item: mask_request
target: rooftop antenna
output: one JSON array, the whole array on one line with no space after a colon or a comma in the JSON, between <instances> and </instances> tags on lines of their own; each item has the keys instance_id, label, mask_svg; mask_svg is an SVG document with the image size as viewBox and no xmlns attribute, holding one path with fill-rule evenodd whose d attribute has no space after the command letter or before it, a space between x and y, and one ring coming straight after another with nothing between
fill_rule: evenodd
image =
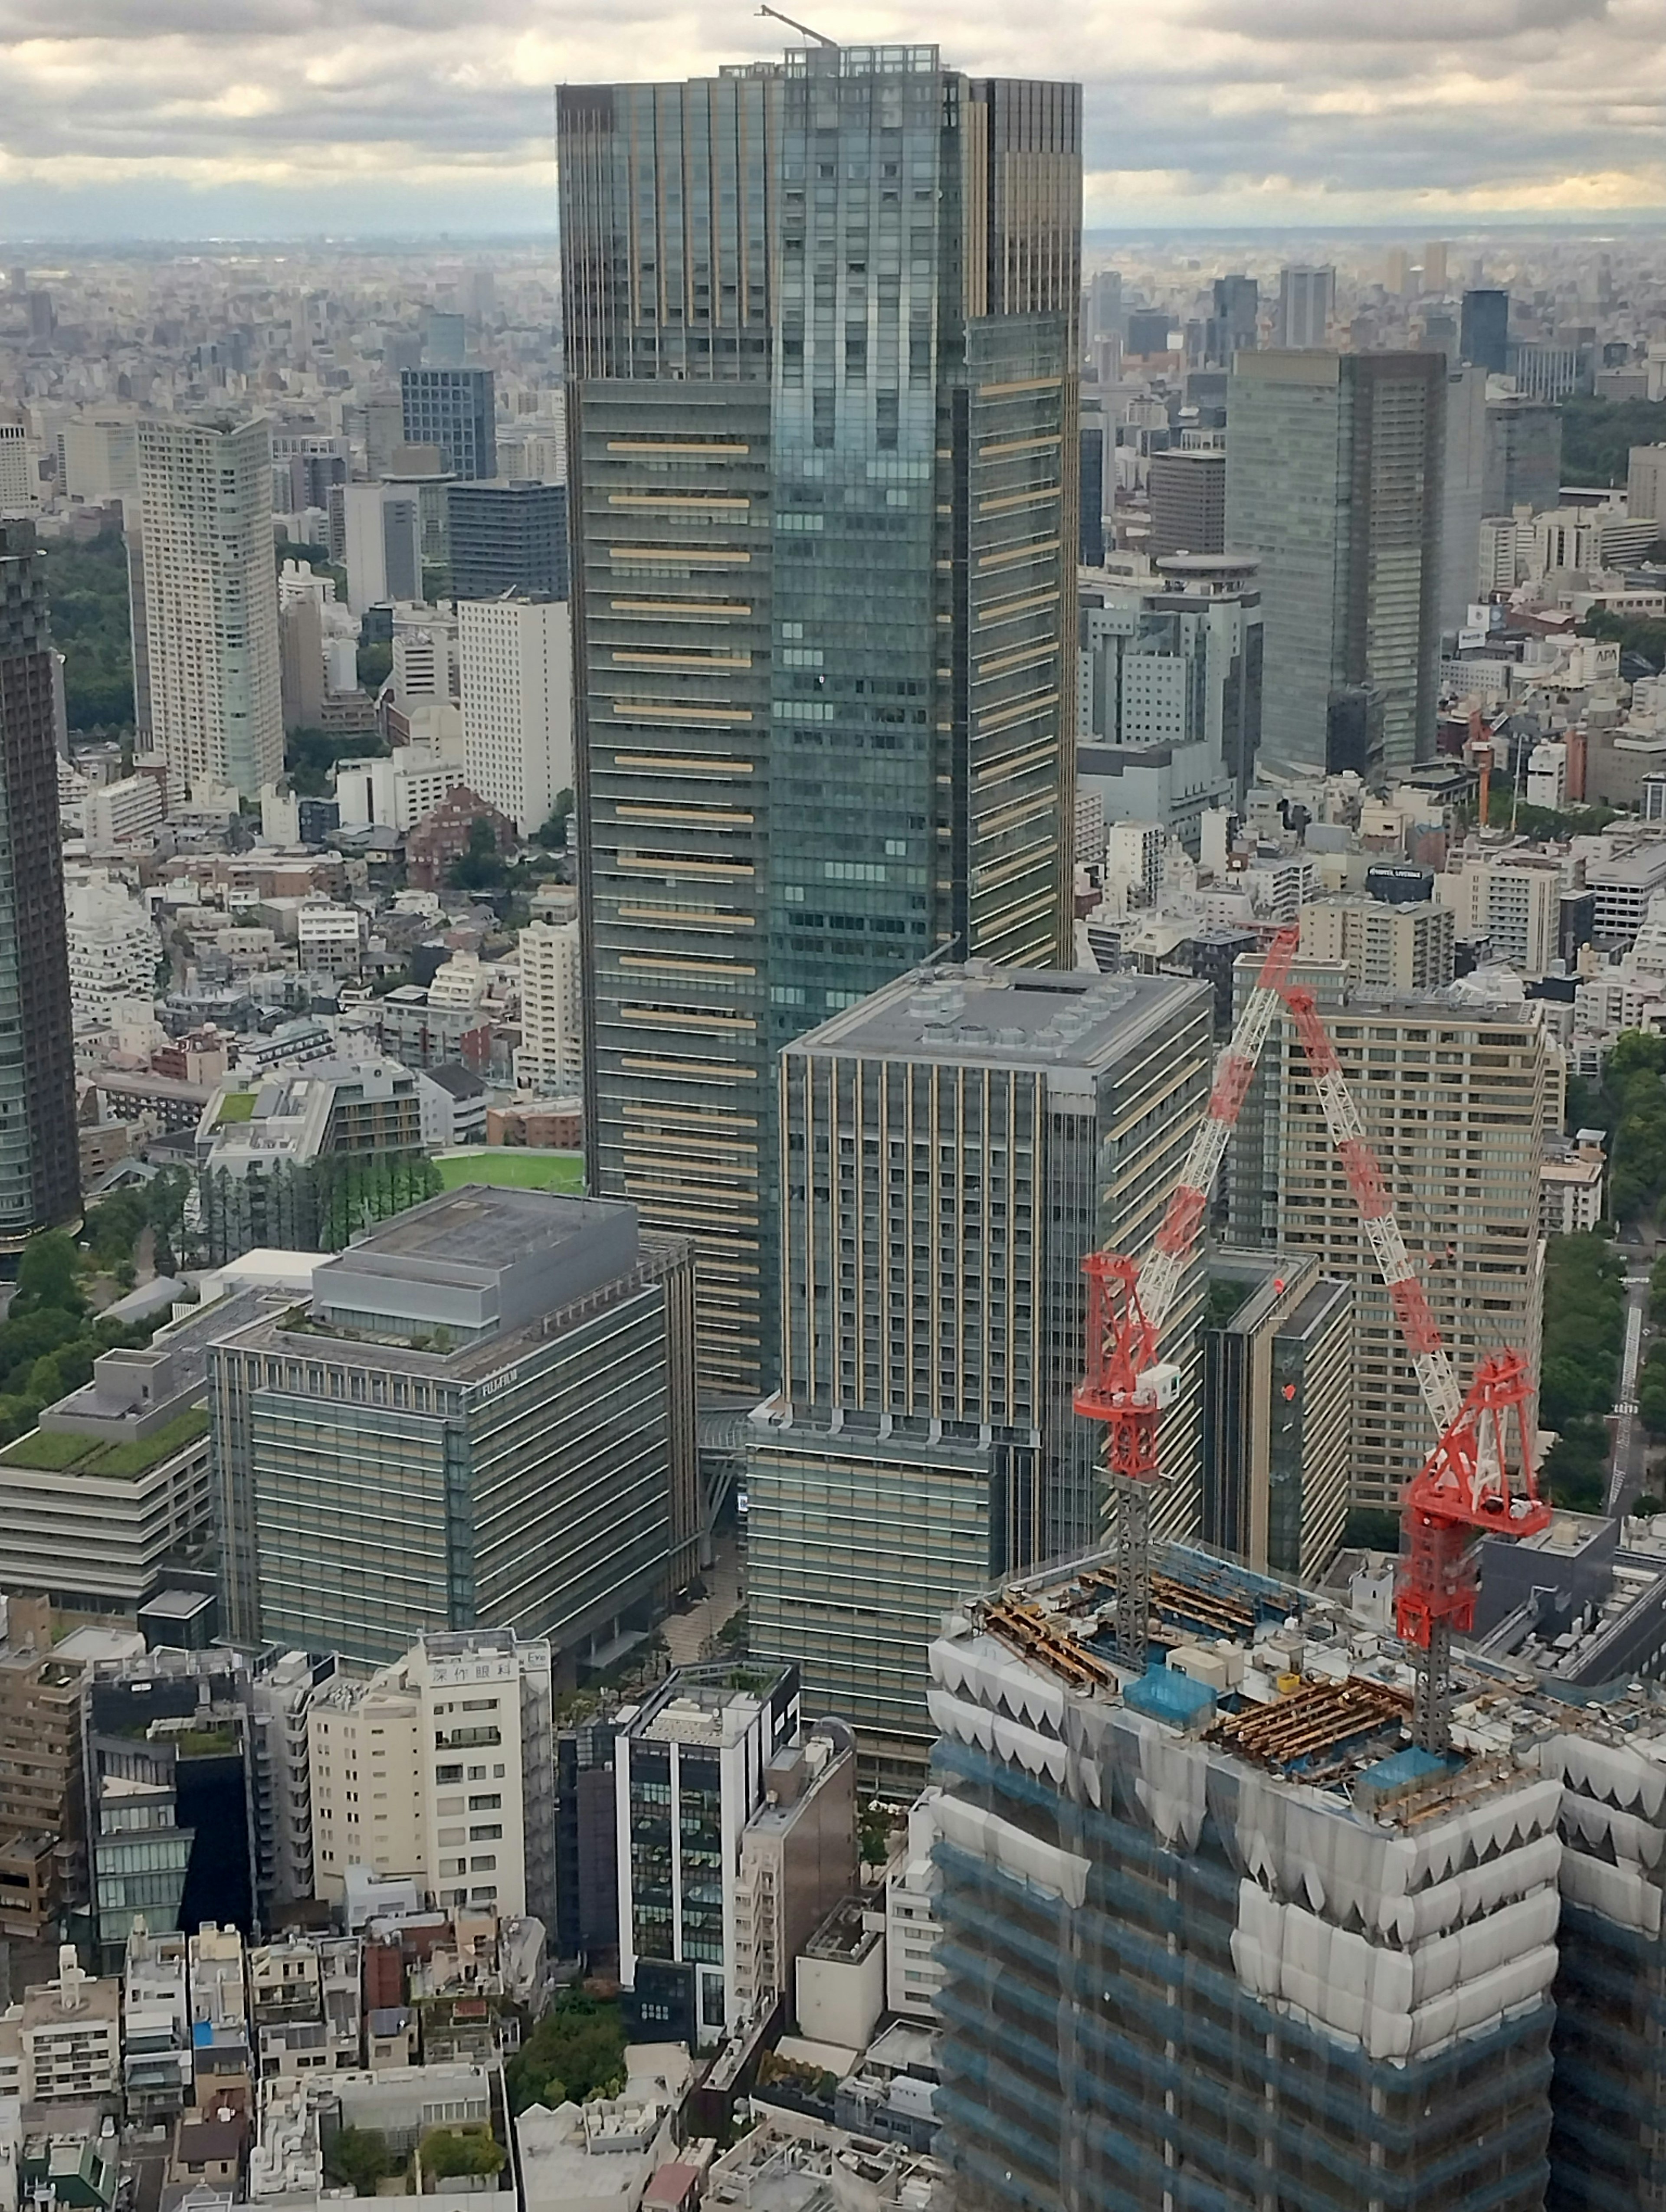
<instances>
[{"instance_id":1,"label":"rooftop antenna","mask_svg":"<svg viewBox=\"0 0 1666 2212\"><path fill-rule=\"evenodd\" d=\"M776 9L768 5L760 5L757 10L758 15L775 19L824 47L836 51L838 47L838 41L785 15Z\"/></svg>"}]
</instances>

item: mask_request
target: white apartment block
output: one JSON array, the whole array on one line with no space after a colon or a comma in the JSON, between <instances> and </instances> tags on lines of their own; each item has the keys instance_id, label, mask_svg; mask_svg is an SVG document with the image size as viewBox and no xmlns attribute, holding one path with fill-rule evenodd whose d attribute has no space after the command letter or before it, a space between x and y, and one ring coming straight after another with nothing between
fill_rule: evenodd
<instances>
[{"instance_id":1,"label":"white apartment block","mask_svg":"<svg viewBox=\"0 0 1666 2212\"><path fill-rule=\"evenodd\" d=\"M107 852L154 828L162 819L166 798L158 777L148 775L135 775L88 791L82 804L83 836L89 852Z\"/></svg>"},{"instance_id":2,"label":"white apartment block","mask_svg":"<svg viewBox=\"0 0 1666 2212\"><path fill-rule=\"evenodd\" d=\"M366 1868L378 1880L411 1880L429 1908L490 1907L505 1917L535 1914L548 1923L553 1909L553 1772L550 1650L546 1641L520 1642L510 1631L473 1630L432 1636L365 1683L337 1680L314 1694L308 1712L315 1894L331 1904L344 1899L349 1868Z\"/></svg>"},{"instance_id":3,"label":"white apartment block","mask_svg":"<svg viewBox=\"0 0 1666 2212\"><path fill-rule=\"evenodd\" d=\"M356 972L360 963L366 928L366 917L359 908L344 902L310 899L301 902L295 913L297 941L301 968L307 972L346 969Z\"/></svg>"},{"instance_id":4,"label":"white apartment block","mask_svg":"<svg viewBox=\"0 0 1666 2212\"><path fill-rule=\"evenodd\" d=\"M465 780L470 788L514 821L523 835L530 835L550 817L560 792L571 787L573 775L573 687L569 606L564 601L507 594L496 599L459 602L458 612Z\"/></svg>"},{"instance_id":5,"label":"white apartment block","mask_svg":"<svg viewBox=\"0 0 1666 2212\"><path fill-rule=\"evenodd\" d=\"M941 1928L933 1908L941 1878L930 1854L940 1831L935 1811L941 1792L933 1786L909 1810L906 1846L887 1872L885 1886L886 1936L886 2006L889 2010L906 2016L929 2019L934 2016L934 2000L945 1972L936 1954Z\"/></svg>"},{"instance_id":6,"label":"white apartment block","mask_svg":"<svg viewBox=\"0 0 1666 2212\"><path fill-rule=\"evenodd\" d=\"M1585 885L1595 892L1594 940L1602 949L1623 951L1631 948L1649 915L1651 901L1657 892L1666 889L1666 840L1655 837L1614 853L1608 860L1587 863Z\"/></svg>"},{"instance_id":7,"label":"white apartment block","mask_svg":"<svg viewBox=\"0 0 1666 2212\"><path fill-rule=\"evenodd\" d=\"M40 507L39 450L27 423L20 416L10 419L0 418L0 517L17 517L33 514Z\"/></svg>"},{"instance_id":8,"label":"white apartment block","mask_svg":"<svg viewBox=\"0 0 1666 2212\"><path fill-rule=\"evenodd\" d=\"M149 1007L154 1000L161 942L148 908L120 883L97 873L66 878L65 907L72 1010L77 1025L108 1026L120 1001L137 1000Z\"/></svg>"},{"instance_id":9,"label":"white apartment block","mask_svg":"<svg viewBox=\"0 0 1666 2212\"><path fill-rule=\"evenodd\" d=\"M1395 1203L1412 1261L1463 1385L1485 1352L1515 1348L1535 1357L1541 1334L1543 1249L1540 1229L1541 1148L1561 1079L1560 1060L1533 1011L1523 1005L1468 1004L1348 991L1342 967L1300 959L1294 977L1313 989ZM1353 1504L1392 1507L1436 1439L1348 1182L1334 1150L1305 1058L1286 1015L1277 1018L1242 1115L1229 1169L1231 1241L1311 1252L1324 1273L1353 1285L1355 1317ZM1235 969L1239 1000L1256 973L1254 960L1241 957Z\"/></svg>"},{"instance_id":10,"label":"white apartment block","mask_svg":"<svg viewBox=\"0 0 1666 2212\"><path fill-rule=\"evenodd\" d=\"M582 959L579 922L575 920L561 923L532 921L519 935L521 1042L514 1056L517 1085L547 1097L569 1092L582 1076Z\"/></svg>"},{"instance_id":11,"label":"white apartment block","mask_svg":"<svg viewBox=\"0 0 1666 2212\"><path fill-rule=\"evenodd\" d=\"M73 1945L60 1947L58 1979L27 1988L21 2002L0 2017L0 2047L9 2041L17 2070L17 2093L24 2104L94 2104L117 2093L121 2084L120 2018L122 1986L118 1979L89 1978L79 1966Z\"/></svg>"},{"instance_id":12,"label":"white apartment block","mask_svg":"<svg viewBox=\"0 0 1666 2212\"><path fill-rule=\"evenodd\" d=\"M1560 887L1559 870L1505 860L1461 858L1435 877L1435 898L1453 910L1458 942L1490 941L1494 955L1529 982L1542 978L1557 962Z\"/></svg>"},{"instance_id":13,"label":"white apartment block","mask_svg":"<svg viewBox=\"0 0 1666 2212\"><path fill-rule=\"evenodd\" d=\"M1305 958L1344 962L1355 985L1399 993L1431 991L1443 988L1453 979L1455 927L1452 909L1434 901L1393 904L1361 894L1322 899L1304 908L1300 915L1301 951Z\"/></svg>"},{"instance_id":14,"label":"white apartment block","mask_svg":"<svg viewBox=\"0 0 1666 2212\"><path fill-rule=\"evenodd\" d=\"M462 763L416 746L398 749L392 757L341 762L336 771L335 792L343 829L374 825L389 828L404 834L430 812L465 778Z\"/></svg>"},{"instance_id":15,"label":"white apartment block","mask_svg":"<svg viewBox=\"0 0 1666 2212\"><path fill-rule=\"evenodd\" d=\"M1545 1236L1570 1235L1594 1229L1602 1214L1605 1157L1598 1132L1583 1132L1578 1144L1555 1143L1547 1148L1541 1167L1541 1228Z\"/></svg>"},{"instance_id":16,"label":"white apartment block","mask_svg":"<svg viewBox=\"0 0 1666 2212\"><path fill-rule=\"evenodd\" d=\"M147 419L138 424L138 447L142 527L143 610L135 618L148 667L149 722L154 744L167 757L171 777L196 790L228 788L252 799L283 773L283 742L277 582L270 502L270 432L264 416L245 422L218 417Z\"/></svg>"}]
</instances>

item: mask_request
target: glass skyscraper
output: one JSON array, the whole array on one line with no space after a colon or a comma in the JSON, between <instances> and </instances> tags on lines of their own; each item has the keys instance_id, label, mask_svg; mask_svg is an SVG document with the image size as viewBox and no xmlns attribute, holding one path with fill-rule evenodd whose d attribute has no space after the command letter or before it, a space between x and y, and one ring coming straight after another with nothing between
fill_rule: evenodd
<instances>
[{"instance_id":1,"label":"glass skyscraper","mask_svg":"<svg viewBox=\"0 0 1666 2212\"><path fill-rule=\"evenodd\" d=\"M935 47L811 48L690 84L562 88L558 109L573 536L581 906L587 972L587 1126L593 1184L696 1245L703 1383L711 1393L748 1400L772 1381L776 1343L774 1052L940 948L1028 967L1069 963L1080 163L1077 87L970 79L941 67Z\"/></svg>"}]
</instances>

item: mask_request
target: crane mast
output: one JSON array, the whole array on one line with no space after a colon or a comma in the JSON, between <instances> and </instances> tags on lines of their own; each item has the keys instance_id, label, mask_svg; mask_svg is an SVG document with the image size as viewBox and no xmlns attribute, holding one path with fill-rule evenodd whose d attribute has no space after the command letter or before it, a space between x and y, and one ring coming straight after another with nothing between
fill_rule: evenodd
<instances>
[{"instance_id":1,"label":"crane mast","mask_svg":"<svg viewBox=\"0 0 1666 2212\"><path fill-rule=\"evenodd\" d=\"M1517 1352L1488 1356L1463 1395L1412 1261L1379 1164L1312 992L1290 982L1300 933L1287 927L1275 936L1216 1069L1208 1104L1146 1260L1104 1250L1088 1255L1087 1371L1073 1398L1077 1412L1103 1424L1115 1538L1114 1644L1121 1664L1144 1672L1151 1623L1150 1503L1161 1474L1157 1438L1161 1415L1178 1395L1180 1368L1158 1356L1160 1334L1201 1233L1213 1187L1279 1006L1287 1008L1303 1047L1331 1141L1340 1157L1438 1440L1405 1493L1405 1540L1395 1588L1396 1632L1410 1652L1415 1680L1412 1738L1418 1747L1439 1756L1449 1748L1450 1637L1472 1628L1477 1593L1472 1543L1477 1531L1523 1538L1548 1526L1551 1510L1538 1494L1526 1414L1533 1388L1526 1362ZM1517 1474L1512 1478L1509 1443L1514 1431Z\"/></svg>"}]
</instances>

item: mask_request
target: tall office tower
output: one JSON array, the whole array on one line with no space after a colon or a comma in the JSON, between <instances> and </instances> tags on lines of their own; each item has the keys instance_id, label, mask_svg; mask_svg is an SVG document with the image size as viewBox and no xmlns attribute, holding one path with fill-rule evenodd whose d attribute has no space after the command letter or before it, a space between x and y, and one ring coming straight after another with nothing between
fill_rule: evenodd
<instances>
[{"instance_id":1,"label":"tall office tower","mask_svg":"<svg viewBox=\"0 0 1666 2212\"><path fill-rule=\"evenodd\" d=\"M1105 547L1103 506L1106 432L1102 419L1090 425L1085 419L1079 433L1079 523L1078 558L1081 566L1097 568L1104 563Z\"/></svg>"},{"instance_id":2,"label":"tall office tower","mask_svg":"<svg viewBox=\"0 0 1666 2212\"><path fill-rule=\"evenodd\" d=\"M1122 277L1114 270L1099 270L1093 274L1087 287L1085 336L1091 340L1106 338L1121 339L1123 334Z\"/></svg>"},{"instance_id":3,"label":"tall office tower","mask_svg":"<svg viewBox=\"0 0 1666 2212\"><path fill-rule=\"evenodd\" d=\"M564 600L505 592L502 597L458 601L458 646L465 781L471 790L514 822L523 836L530 836L553 815L558 794L571 788L573 779L573 682L569 606Z\"/></svg>"},{"instance_id":4,"label":"tall office tower","mask_svg":"<svg viewBox=\"0 0 1666 2212\"><path fill-rule=\"evenodd\" d=\"M1507 368L1508 332L1510 295L1506 290L1487 289L1466 290L1462 298L1460 326L1460 351L1462 361L1492 374L1505 374Z\"/></svg>"},{"instance_id":5,"label":"tall office tower","mask_svg":"<svg viewBox=\"0 0 1666 2212\"><path fill-rule=\"evenodd\" d=\"M344 488L344 562L348 579L349 610L362 616L370 606L387 602L420 602L423 595L422 522L418 496L411 487L400 483L350 484Z\"/></svg>"},{"instance_id":6,"label":"tall office tower","mask_svg":"<svg viewBox=\"0 0 1666 2212\"><path fill-rule=\"evenodd\" d=\"M582 1080L582 956L578 921L552 922L535 920L520 933L517 943L519 955L521 1041L514 1051L516 1084L549 1097L578 1091Z\"/></svg>"},{"instance_id":7,"label":"tall office tower","mask_svg":"<svg viewBox=\"0 0 1666 2212\"><path fill-rule=\"evenodd\" d=\"M1489 416L1486 371L1475 367L1448 364L1446 380L1440 505L1438 622L1443 635L1462 628L1474 592L1481 521L1487 513L1486 475Z\"/></svg>"},{"instance_id":8,"label":"tall office tower","mask_svg":"<svg viewBox=\"0 0 1666 2212\"><path fill-rule=\"evenodd\" d=\"M1523 504L1537 514L1557 507L1560 501L1563 426L1561 408L1547 401L1511 393L1492 398L1487 402L1483 483L1484 515L1507 515Z\"/></svg>"},{"instance_id":9,"label":"tall office tower","mask_svg":"<svg viewBox=\"0 0 1666 2212\"><path fill-rule=\"evenodd\" d=\"M270 432L266 419L212 416L144 418L138 428L143 611L151 741L166 757L170 777L198 791L231 789L251 799L283 773L283 748L277 593L271 529Z\"/></svg>"},{"instance_id":10,"label":"tall office tower","mask_svg":"<svg viewBox=\"0 0 1666 2212\"><path fill-rule=\"evenodd\" d=\"M1154 590L1136 581L1085 580L1079 588L1078 794L1098 793L1106 822L1131 820L1169 829L1195 854L1201 813L1218 805L1243 805L1259 747L1262 720L1262 618L1255 564L1240 557L1174 555L1157 562L1161 581Z\"/></svg>"},{"instance_id":11,"label":"tall office tower","mask_svg":"<svg viewBox=\"0 0 1666 2212\"><path fill-rule=\"evenodd\" d=\"M1415 1268L1458 1372L1467 1379L1484 1353L1511 1347L1533 1353L1540 1340L1543 1261L1538 1220L1539 1163L1554 1072L1546 1033L1526 1004L1451 1003L1446 995L1395 996L1348 986L1344 965L1302 957L1296 974L1315 991L1389 1186ZM1345 1176L1339 1171L1310 1070L1286 1016L1279 1017L1242 1113L1228 1171L1229 1224L1233 1243L1313 1253L1325 1273L1353 1285L1355 1321L1352 1503L1393 1508L1435 1436ZM1251 961L1237 963L1239 999L1255 976Z\"/></svg>"},{"instance_id":12,"label":"tall office tower","mask_svg":"<svg viewBox=\"0 0 1666 2212\"><path fill-rule=\"evenodd\" d=\"M385 1662L435 1630L503 1628L550 1642L565 1663L653 1616L666 1591L688 1582L697 1552L690 1267L685 1246L640 1235L630 1206L468 1185L386 1222L316 1272L309 1304L231 1331L211 1348L210 1380L228 1633Z\"/></svg>"},{"instance_id":13,"label":"tall office tower","mask_svg":"<svg viewBox=\"0 0 1666 2212\"><path fill-rule=\"evenodd\" d=\"M811 1702L851 1721L871 1754L917 1769L926 1736L924 1651L941 1615L966 1589L1093 1540L1104 1510L1095 1435L1070 1405L1082 1362L1082 1256L1102 1243L1139 1254L1150 1243L1202 1107L1211 1048L1211 995L1203 986L1171 977L1088 978L976 965L903 978L787 1048L782 1055L784 1369L780 1395L760 1412L748 1468L750 1636L754 1656L800 1662ZM1198 1267L1189 1276L1164 1338L1188 1375L1163 1440L1170 1480L1156 1517L1165 1531L1196 1528Z\"/></svg>"},{"instance_id":14,"label":"tall office tower","mask_svg":"<svg viewBox=\"0 0 1666 2212\"><path fill-rule=\"evenodd\" d=\"M565 485L522 480L451 483L447 487L451 595L457 599L492 598L511 590L564 600L569 597L567 501Z\"/></svg>"},{"instance_id":15,"label":"tall office tower","mask_svg":"<svg viewBox=\"0 0 1666 2212\"><path fill-rule=\"evenodd\" d=\"M1274 346L1288 349L1324 349L1329 344L1331 326L1335 315L1335 271L1333 266L1292 265L1280 270L1280 289L1274 324Z\"/></svg>"},{"instance_id":16,"label":"tall office tower","mask_svg":"<svg viewBox=\"0 0 1666 2212\"><path fill-rule=\"evenodd\" d=\"M425 367L401 371L400 392L404 442L438 447L445 471L463 479L491 478L496 476L495 378L489 368L458 367Z\"/></svg>"},{"instance_id":17,"label":"tall office tower","mask_svg":"<svg viewBox=\"0 0 1666 2212\"><path fill-rule=\"evenodd\" d=\"M1262 739L1263 765L1275 775L1308 776L1353 769L1374 785L1402 777L1433 750L1438 654L1440 472L1446 363L1438 354L1345 355L1280 350L1239 356L1230 387L1226 535L1230 547L1258 552L1266 647L1265 682L1270 712Z\"/></svg>"},{"instance_id":18,"label":"tall office tower","mask_svg":"<svg viewBox=\"0 0 1666 2212\"><path fill-rule=\"evenodd\" d=\"M1412 266L1409 255L1405 248L1397 246L1389 249L1384 260L1384 289L1393 295L1405 295L1410 289L1409 281Z\"/></svg>"},{"instance_id":19,"label":"tall office tower","mask_svg":"<svg viewBox=\"0 0 1666 2212\"><path fill-rule=\"evenodd\" d=\"M941 948L1019 966L1071 963L1072 623L1077 524L1079 94L1077 87L969 78L942 67L934 47L809 48L784 61L683 85L562 88L558 109L573 532L581 911L591 977L585 1114L593 1180L696 1243L703 1382L712 1393L753 1399L775 1368L774 1054L791 1038Z\"/></svg>"},{"instance_id":20,"label":"tall office tower","mask_svg":"<svg viewBox=\"0 0 1666 2212\"><path fill-rule=\"evenodd\" d=\"M1177 448L1151 455L1147 479L1151 522L1148 551L1154 561L1175 554L1221 555L1225 550L1226 459L1224 450Z\"/></svg>"},{"instance_id":21,"label":"tall office tower","mask_svg":"<svg viewBox=\"0 0 1666 2212\"><path fill-rule=\"evenodd\" d=\"M1422 264L1423 276L1422 289L1426 295L1438 295L1444 294L1448 286L1450 247L1448 241L1428 241L1424 245Z\"/></svg>"},{"instance_id":22,"label":"tall office tower","mask_svg":"<svg viewBox=\"0 0 1666 2212\"><path fill-rule=\"evenodd\" d=\"M80 1201L71 1006L58 803L54 678L45 562L30 522L0 523L0 805L3 805L4 867L0 878L0 1032L8 1041L0 1059L0 1272L12 1272L22 1245L36 1231L74 1223Z\"/></svg>"},{"instance_id":23,"label":"tall office tower","mask_svg":"<svg viewBox=\"0 0 1666 2212\"><path fill-rule=\"evenodd\" d=\"M1206 1545L1231 1553L1256 1569L1316 1579L1328 1569L1342 1540L1347 1508L1352 1434L1353 1301L1349 1285L1324 1276L1310 1255L1215 1250L1209 1258L1208 1324L1204 1332L1201 1537Z\"/></svg>"},{"instance_id":24,"label":"tall office tower","mask_svg":"<svg viewBox=\"0 0 1666 2212\"><path fill-rule=\"evenodd\" d=\"M1229 275L1213 281L1213 313L1206 325L1206 362L1216 366L1229 366L1237 351L1255 349L1258 342L1259 289L1256 279L1245 275Z\"/></svg>"}]
</instances>

